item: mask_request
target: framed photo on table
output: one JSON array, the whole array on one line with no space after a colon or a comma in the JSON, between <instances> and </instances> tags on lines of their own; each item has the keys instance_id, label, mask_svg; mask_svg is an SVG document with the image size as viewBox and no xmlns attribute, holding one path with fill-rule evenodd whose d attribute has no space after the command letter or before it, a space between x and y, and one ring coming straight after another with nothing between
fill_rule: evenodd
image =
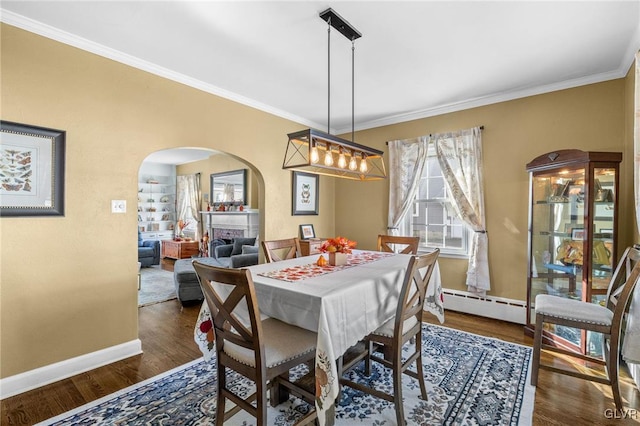
<instances>
[{"instance_id":1,"label":"framed photo on table","mask_svg":"<svg viewBox=\"0 0 640 426\"><path fill-rule=\"evenodd\" d=\"M314 174L292 171L292 215L319 215L319 176Z\"/></svg>"},{"instance_id":2,"label":"framed photo on table","mask_svg":"<svg viewBox=\"0 0 640 426\"><path fill-rule=\"evenodd\" d=\"M300 225L300 236L302 240L306 240L315 238L315 233L314 228L312 224L302 224L304 225Z\"/></svg>"},{"instance_id":3,"label":"framed photo on table","mask_svg":"<svg viewBox=\"0 0 640 426\"><path fill-rule=\"evenodd\" d=\"M64 131L6 121L0 121L0 168L4 177L0 186L0 215L5 216L64 216L65 151L66 135Z\"/></svg>"},{"instance_id":4,"label":"framed photo on table","mask_svg":"<svg viewBox=\"0 0 640 426\"><path fill-rule=\"evenodd\" d=\"M571 239L573 240L580 241L584 240L584 228L573 228L571 231Z\"/></svg>"}]
</instances>

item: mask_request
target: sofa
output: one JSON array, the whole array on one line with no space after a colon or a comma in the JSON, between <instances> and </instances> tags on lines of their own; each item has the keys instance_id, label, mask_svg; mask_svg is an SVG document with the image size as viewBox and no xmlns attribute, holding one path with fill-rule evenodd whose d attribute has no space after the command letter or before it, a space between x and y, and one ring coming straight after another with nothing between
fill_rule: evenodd
<instances>
[{"instance_id":1,"label":"sofa","mask_svg":"<svg viewBox=\"0 0 640 426\"><path fill-rule=\"evenodd\" d=\"M256 238L235 238L231 244L218 245L213 247L212 257L203 257L177 260L174 265L174 282L177 296L181 303L196 301L202 301L204 297L196 274L192 264L193 259L211 266L230 268L239 268L258 264L259 260L259 248L256 244Z\"/></svg>"},{"instance_id":2,"label":"sofa","mask_svg":"<svg viewBox=\"0 0 640 426\"><path fill-rule=\"evenodd\" d=\"M156 240L143 240L140 231L138 231L138 260L142 267L149 267L153 265L160 265L160 242Z\"/></svg>"}]
</instances>

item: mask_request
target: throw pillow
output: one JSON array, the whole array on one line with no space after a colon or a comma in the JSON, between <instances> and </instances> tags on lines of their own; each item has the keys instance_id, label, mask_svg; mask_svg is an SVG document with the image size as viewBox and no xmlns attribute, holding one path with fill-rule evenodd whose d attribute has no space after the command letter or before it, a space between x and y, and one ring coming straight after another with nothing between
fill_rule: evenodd
<instances>
[{"instance_id":1,"label":"throw pillow","mask_svg":"<svg viewBox=\"0 0 640 426\"><path fill-rule=\"evenodd\" d=\"M242 252L242 246L245 245L254 245L255 243L256 238L251 238L237 237L239 238L234 238L233 243L233 249L231 253L232 257L234 255L241 254Z\"/></svg>"},{"instance_id":2,"label":"throw pillow","mask_svg":"<svg viewBox=\"0 0 640 426\"><path fill-rule=\"evenodd\" d=\"M259 248L255 246L245 245L243 245L242 248L242 254L251 254L258 253Z\"/></svg>"}]
</instances>

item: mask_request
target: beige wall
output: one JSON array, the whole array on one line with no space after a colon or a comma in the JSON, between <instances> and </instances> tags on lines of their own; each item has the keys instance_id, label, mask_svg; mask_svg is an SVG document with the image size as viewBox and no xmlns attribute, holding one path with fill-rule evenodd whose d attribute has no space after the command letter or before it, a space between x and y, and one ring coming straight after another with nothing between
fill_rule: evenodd
<instances>
[{"instance_id":1,"label":"beige wall","mask_svg":"<svg viewBox=\"0 0 640 426\"><path fill-rule=\"evenodd\" d=\"M302 129L301 125L258 111L42 37L2 24L1 101L2 119L65 130L67 139L66 166L66 213L64 217L4 218L0 219L0 324L1 378L137 339L137 293L136 208L138 171L143 160L150 152L184 146L219 150L244 159L255 170L261 190L257 204L265 214L261 215L262 238L281 238L297 234L299 223L313 223L321 233L333 234L333 183L329 177L320 179L321 216L291 216L291 173L281 169L287 134ZM110 214L110 204L113 199L127 199L127 214ZM273 148L256 150L256 146Z\"/></svg>"},{"instance_id":2,"label":"beige wall","mask_svg":"<svg viewBox=\"0 0 640 426\"><path fill-rule=\"evenodd\" d=\"M291 173L280 169L287 135L303 126L2 24L1 103L2 119L67 130L66 175L66 217L8 218L0 219L0 353L2 378L137 339L136 225L137 174L142 161L150 152L177 147L207 148L223 151L243 160L255 172L261 216L261 238L280 238L298 234L298 224L313 223L318 236L342 234L358 241L361 248L374 248L376 235L386 230L388 184L384 182L361 183L324 177L320 178L320 216L291 216ZM491 294L518 299L525 297L527 205L527 179L524 164L541 153L560 148L624 151L625 160L631 156L625 143L627 79L623 79L360 132L356 134L357 141L386 151L385 141L481 125L486 126L483 134L490 258L493 287ZM446 287L461 288L467 264L463 261L442 259L442 275ZM111 199L127 199L128 214L110 214ZM623 182L621 192L628 195L631 181ZM628 177L629 160L623 161L623 174ZM619 235L632 232L624 222ZM632 205L627 199L620 206L630 209ZM180 173L197 171L185 166Z\"/></svg>"},{"instance_id":3,"label":"beige wall","mask_svg":"<svg viewBox=\"0 0 640 426\"><path fill-rule=\"evenodd\" d=\"M356 133L356 141L388 152L385 142L483 125L483 156L485 184L485 202L489 240L489 259L492 291L488 294L526 301L526 284L528 208L528 176L524 166L534 158L549 151L566 148L596 151L622 151L624 159L621 168L621 192L620 209L623 213L619 231L621 247L631 244L632 178L632 147L628 142L625 119L628 103L624 98L630 94L626 89L627 78L472 109L359 132ZM388 184L384 182L361 183L342 180L336 187L336 232L357 240L360 248L374 248L376 234L387 232ZM467 262L463 260L441 258L440 263L443 285L448 288L465 290Z\"/></svg>"}]
</instances>

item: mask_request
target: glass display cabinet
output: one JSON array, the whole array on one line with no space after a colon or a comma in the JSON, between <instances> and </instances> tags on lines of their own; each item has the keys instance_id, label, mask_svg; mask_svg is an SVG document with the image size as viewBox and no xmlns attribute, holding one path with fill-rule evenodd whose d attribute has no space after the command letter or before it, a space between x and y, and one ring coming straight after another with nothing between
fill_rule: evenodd
<instances>
[{"instance_id":1,"label":"glass display cabinet","mask_svg":"<svg viewBox=\"0 0 640 426\"><path fill-rule=\"evenodd\" d=\"M578 150L560 150L539 156L525 166L530 175L528 239L527 315L526 334L533 335L535 325L535 297L539 294L549 294L596 303L604 303L608 284L617 261L616 245L618 222L618 207L619 167L623 154L612 152L586 152ZM596 334L592 335L570 327L545 325L544 336L548 343L563 347L568 350L596 355L601 352L601 345Z\"/></svg>"}]
</instances>

